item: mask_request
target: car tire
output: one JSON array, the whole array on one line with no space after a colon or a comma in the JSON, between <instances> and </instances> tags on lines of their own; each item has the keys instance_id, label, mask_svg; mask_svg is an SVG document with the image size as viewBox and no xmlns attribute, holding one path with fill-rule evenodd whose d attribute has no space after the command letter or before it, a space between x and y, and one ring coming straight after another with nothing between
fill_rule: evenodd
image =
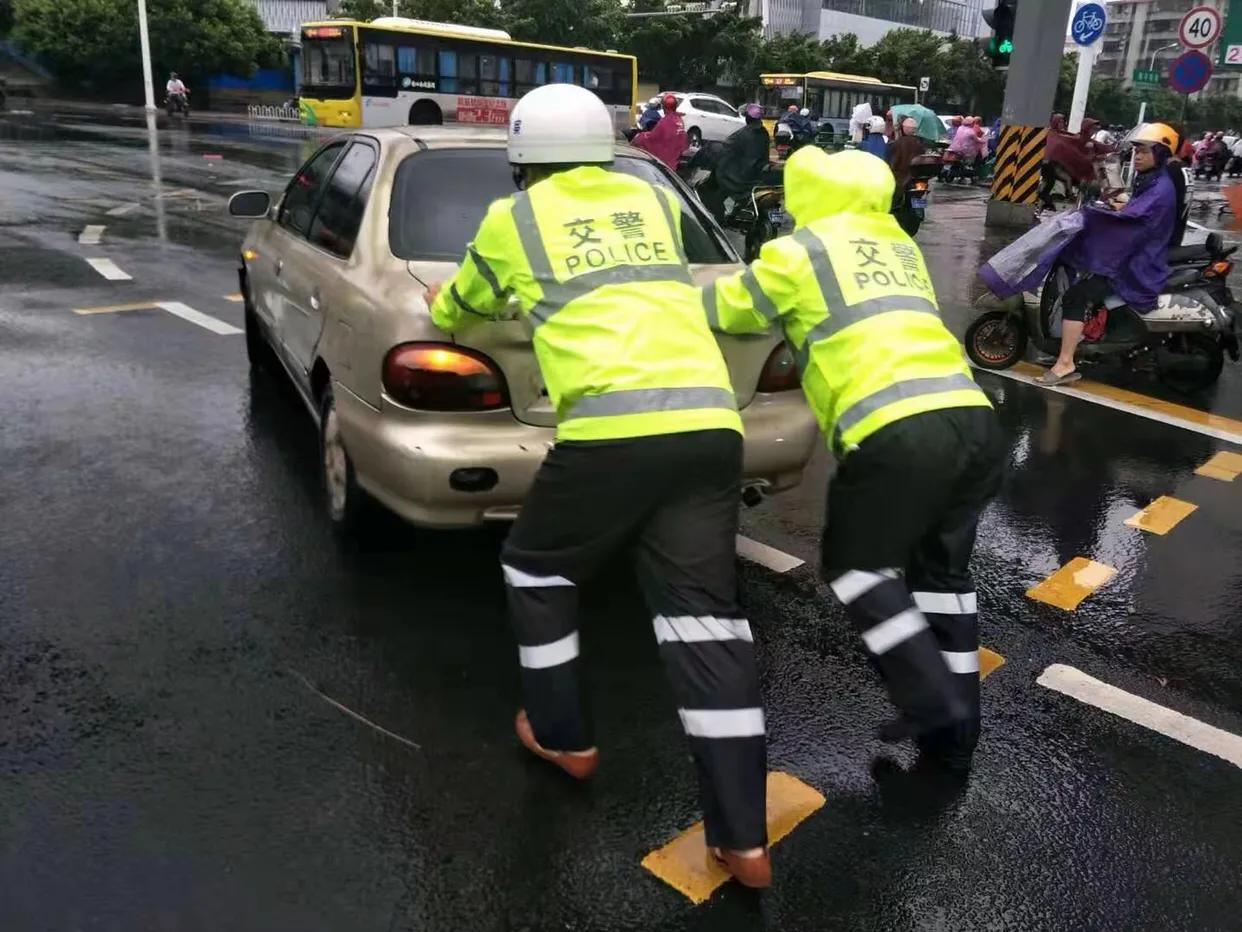
<instances>
[{"instance_id":1,"label":"car tire","mask_svg":"<svg viewBox=\"0 0 1242 932\"><path fill-rule=\"evenodd\" d=\"M703 137L699 127L692 127L686 132L690 146L697 147L701 146Z\"/></svg>"},{"instance_id":2,"label":"car tire","mask_svg":"<svg viewBox=\"0 0 1242 932\"><path fill-rule=\"evenodd\" d=\"M324 388L320 403L320 464L322 487L326 509L334 531L339 536L346 539L356 537L366 524L371 511L371 502L358 484L353 464L344 445L332 390L330 384Z\"/></svg>"}]
</instances>

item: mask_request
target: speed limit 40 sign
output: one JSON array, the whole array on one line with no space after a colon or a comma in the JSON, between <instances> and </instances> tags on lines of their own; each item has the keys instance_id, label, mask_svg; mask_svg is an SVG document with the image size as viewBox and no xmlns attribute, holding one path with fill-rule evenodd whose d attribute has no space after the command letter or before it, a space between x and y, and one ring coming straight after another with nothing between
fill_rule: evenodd
<instances>
[{"instance_id":1,"label":"speed limit 40 sign","mask_svg":"<svg viewBox=\"0 0 1242 932\"><path fill-rule=\"evenodd\" d=\"M1194 49L1203 48L1209 45L1217 39L1222 29L1222 22L1220 12L1213 7L1200 6L1192 9L1185 14L1179 25L1179 40L1183 46Z\"/></svg>"}]
</instances>

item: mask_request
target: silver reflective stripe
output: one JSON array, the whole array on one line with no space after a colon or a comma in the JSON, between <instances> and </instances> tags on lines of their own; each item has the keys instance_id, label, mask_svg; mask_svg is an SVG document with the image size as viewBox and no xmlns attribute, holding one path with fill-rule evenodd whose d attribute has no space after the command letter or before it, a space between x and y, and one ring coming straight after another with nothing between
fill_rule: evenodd
<instances>
[{"instance_id":1,"label":"silver reflective stripe","mask_svg":"<svg viewBox=\"0 0 1242 932\"><path fill-rule=\"evenodd\" d=\"M941 651L942 655L951 672L957 674L976 674L980 671L978 651L957 652Z\"/></svg>"},{"instance_id":2,"label":"silver reflective stripe","mask_svg":"<svg viewBox=\"0 0 1242 932\"><path fill-rule=\"evenodd\" d=\"M779 316L779 311L775 304L763 290L752 268L748 268L741 276L741 282L747 291L756 310L769 322L776 320Z\"/></svg>"},{"instance_id":3,"label":"silver reflective stripe","mask_svg":"<svg viewBox=\"0 0 1242 932\"><path fill-rule=\"evenodd\" d=\"M910 398L959 390L978 390L976 383L965 373L955 373L951 375L911 379L892 384L857 401L839 415L837 419L835 432L837 439L868 416L890 404Z\"/></svg>"},{"instance_id":4,"label":"silver reflective stripe","mask_svg":"<svg viewBox=\"0 0 1242 932\"><path fill-rule=\"evenodd\" d=\"M468 313L481 317L488 317L485 313L475 308L464 299L460 294L455 283L450 286L450 295L460 308Z\"/></svg>"},{"instance_id":5,"label":"silver reflective stripe","mask_svg":"<svg viewBox=\"0 0 1242 932\"><path fill-rule=\"evenodd\" d=\"M720 328L717 306L716 287L716 282L712 281L705 286L702 291L704 308L707 321L710 329L717 332Z\"/></svg>"},{"instance_id":6,"label":"silver reflective stripe","mask_svg":"<svg viewBox=\"0 0 1242 932\"><path fill-rule=\"evenodd\" d=\"M656 616L653 620L657 643L676 642L695 642L740 640L753 643L752 633L747 619L724 619L711 616Z\"/></svg>"},{"instance_id":7,"label":"silver reflective stripe","mask_svg":"<svg viewBox=\"0 0 1242 932\"><path fill-rule=\"evenodd\" d=\"M878 571L851 570L831 582L830 586L837 597L844 605L848 605L885 580L898 578L898 572L892 568Z\"/></svg>"},{"instance_id":8,"label":"silver reflective stripe","mask_svg":"<svg viewBox=\"0 0 1242 932\"><path fill-rule=\"evenodd\" d=\"M504 297L504 292L497 277L489 264L482 257L471 243L467 248L468 253L479 273L489 285L498 299Z\"/></svg>"},{"instance_id":9,"label":"silver reflective stripe","mask_svg":"<svg viewBox=\"0 0 1242 932\"><path fill-rule=\"evenodd\" d=\"M572 581L560 576L539 576L522 571L508 565L502 564L502 569L506 583L511 587L518 588L571 587L575 585Z\"/></svg>"},{"instance_id":10,"label":"silver reflective stripe","mask_svg":"<svg viewBox=\"0 0 1242 932\"><path fill-rule=\"evenodd\" d=\"M619 415L649 412L714 408L736 410L736 398L732 390L712 387L693 387L689 388L661 388L622 390L581 397L564 416L566 421L574 418Z\"/></svg>"},{"instance_id":11,"label":"silver reflective stripe","mask_svg":"<svg viewBox=\"0 0 1242 932\"><path fill-rule=\"evenodd\" d=\"M910 608L863 632L862 637L869 651L875 655L881 655L916 635L929 628L922 614L916 609Z\"/></svg>"},{"instance_id":12,"label":"silver reflective stripe","mask_svg":"<svg viewBox=\"0 0 1242 932\"><path fill-rule=\"evenodd\" d=\"M677 710L686 734L693 737L710 738L733 738L762 736L766 734L763 710L758 707L720 710L686 709Z\"/></svg>"},{"instance_id":13,"label":"silver reflective stripe","mask_svg":"<svg viewBox=\"0 0 1242 932\"><path fill-rule=\"evenodd\" d=\"M816 342L834 335L841 330L866 318L889 311L904 310L929 313L939 317L939 310L933 302L925 298L915 296L891 295L864 300L851 305L847 305L825 245L813 232L804 227L792 236L807 252L828 313L827 317L809 331L797 356L799 371L805 370L812 345Z\"/></svg>"},{"instance_id":14,"label":"silver reflective stripe","mask_svg":"<svg viewBox=\"0 0 1242 932\"><path fill-rule=\"evenodd\" d=\"M670 236L682 265L688 262L683 243L679 224L674 216L673 208L670 202L671 193L659 188L652 189L662 209L670 232ZM667 192L670 196L665 196Z\"/></svg>"},{"instance_id":15,"label":"silver reflective stripe","mask_svg":"<svg viewBox=\"0 0 1242 932\"><path fill-rule=\"evenodd\" d=\"M949 593L913 592L912 596L916 605L922 612L946 615L960 615L975 614L977 610L977 598L975 593Z\"/></svg>"},{"instance_id":16,"label":"silver reflective stripe","mask_svg":"<svg viewBox=\"0 0 1242 932\"><path fill-rule=\"evenodd\" d=\"M522 667L528 669L543 669L561 665L579 656L579 634L575 632L552 643L534 646L519 646L519 662Z\"/></svg>"},{"instance_id":17,"label":"silver reflective stripe","mask_svg":"<svg viewBox=\"0 0 1242 932\"><path fill-rule=\"evenodd\" d=\"M539 327L567 304L605 285L671 281L693 285L693 280L685 261L685 256L676 227L672 225L671 208L658 193L653 192L670 222L672 239L681 263L619 265L587 272L563 282L556 279L549 256L540 234L529 194L523 190L514 195L512 215L533 276L543 293L530 314L534 326Z\"/></svg>"}]
</instances>

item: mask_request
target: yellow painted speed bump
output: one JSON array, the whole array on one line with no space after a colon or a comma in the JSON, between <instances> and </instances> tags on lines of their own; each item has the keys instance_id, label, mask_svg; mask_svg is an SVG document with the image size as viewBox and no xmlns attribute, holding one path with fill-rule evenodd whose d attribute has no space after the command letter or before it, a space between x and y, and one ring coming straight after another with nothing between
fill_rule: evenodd
<instances>
[{"instance_id":1,"label":"yellow painted speed bump","mask_svg":"<svg viewBox=\"0 0 1242 932\"><path fill-rule=\"evenodd\" d=\"M980 647L979 652L979 674L980 680L984 679L992 672L993 672L1005 663L1005 659L999 654L984 647Z\"/></svg>"},{"instance_id":2,"label":"yellow painted speed bump","mask_svg":"<svg viewBox=\"0 0 1242 932\"><path fill-rule=\"evenodd\" d=\"M1117 572L1115 568L1083 557L1076 557L1025 593L1028 597L1068 611L1075 610L1084 599L1113 578Z\"/></svg>"},{"instance_id":3,"label":"yellow painted speed bump","mask_svg":"<svg viewBox=\"0 0 1242 932\"><path fill-rule=\"evenodd\" d=\"M1215 454L1203 465L1194 472L1198 475L1225 481L1233 481L1242 471L1242 454L1223 451Z\"/></svg>"},{"instance_id":4,"label":"yellow painted speed bump","mask_svg":"<svg viewBox=\"0 0 1242 932\"><path fill-rule=\"evenodd\" d=\"M1168 496L1161 496L1124 522L1126 526L1161 535L1166 534L1174 527L1198 508L1196 504Z\"/></svg>"},{"instance_id":5,"label":"yellow painted speed bump","mask_svg":"<svg viewBox=\"0 0 1242 932\"><path fill-rule=\"evenodd\" d=\"M716 889L730 879L730 875L716 864L707 852L703 824L700 820L665 845L647 854L641 862L642 866L697 904L706 901ZM766 816L769 844L774 845L802 821L825 804L825 798L818 791L787 773L770 771L767 778L767 809Z\"/></svg>"}]
</instances>

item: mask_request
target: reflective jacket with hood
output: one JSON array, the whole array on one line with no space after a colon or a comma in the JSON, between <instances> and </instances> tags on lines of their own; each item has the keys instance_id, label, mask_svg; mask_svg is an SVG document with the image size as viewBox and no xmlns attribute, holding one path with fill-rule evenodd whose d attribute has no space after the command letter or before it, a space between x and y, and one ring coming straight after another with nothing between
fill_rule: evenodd
<instances>
[{"instance_id":1,"label":"reflective jacket with hood","mask_svg":"<svg viewBox=\"0 0 1242 932\"><path fill-rule=\"evenodd\" d=\"M704 289L704 308L712 328L729 333L762 332L778 319L796 356L806 397L832 447L842 455L880 429L900 419L936 409L991 405L972 379L960 345L940 320L933 286L920 251L889 212L894 186L893 174L883 162L863 152L846 150L830 156L814 146L796 151L785 168L786 204L796 223L795 233L765 243L758 259L745 271L716 281Z\"/></svg>"}]
</instances>

